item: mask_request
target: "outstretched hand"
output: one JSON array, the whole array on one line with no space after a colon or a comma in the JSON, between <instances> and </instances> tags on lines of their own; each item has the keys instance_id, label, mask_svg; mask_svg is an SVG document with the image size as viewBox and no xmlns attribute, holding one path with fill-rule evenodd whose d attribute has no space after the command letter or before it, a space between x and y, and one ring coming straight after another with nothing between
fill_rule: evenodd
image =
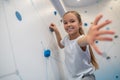
<instances>
[{"instance_id":1,"label":"outstretched hand","mask_svg":"<svg viewBox=\"0 0 120 80\"><path fill-rule=\"evenodd\" d=\"M112 41L112 38L108 37L101 36L101 35L105 35L108 34L113 35L114 33L114 31L110 30L99 30L112 22L111 20L107 20L99 24L98 23L103 16L104 15L99 14L98 17L97 15L93 23L88 32L87 36L87 40L90 45L91 45L98 54L102 55L102 53L99 49L95 44L94 42L97 40L102 41Z\"/></svg>"}]
</instances>

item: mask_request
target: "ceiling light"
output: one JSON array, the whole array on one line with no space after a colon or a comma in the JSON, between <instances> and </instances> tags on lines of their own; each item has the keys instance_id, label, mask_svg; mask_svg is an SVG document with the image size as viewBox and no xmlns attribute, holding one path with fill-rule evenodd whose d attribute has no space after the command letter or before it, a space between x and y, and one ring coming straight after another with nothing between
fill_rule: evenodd
<instances>
[{"instance_id":1,"label":"ceiling light","mask_svg":"<svg viewBox=\"0 0 120 80\"><path fill-rule=\"evenodd\" d=\"M76 0L79 2L81 0Z\"/></svg>"}]
</instances>

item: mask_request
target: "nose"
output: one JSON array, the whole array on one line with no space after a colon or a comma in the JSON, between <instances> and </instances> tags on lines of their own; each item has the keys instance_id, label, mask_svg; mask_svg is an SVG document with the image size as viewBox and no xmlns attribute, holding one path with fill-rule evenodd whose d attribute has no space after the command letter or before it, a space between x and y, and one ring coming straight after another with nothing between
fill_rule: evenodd
<instances>
[{"instance_id":1,"label":"nose","mask_svg":"<svg viewBox=\"0 0 120 80\"><path fill-rule=\"evenodd\" d=\"M70 27L71 25L71 23L67 23L67 26Z\"/></svg>"}]
</instances>

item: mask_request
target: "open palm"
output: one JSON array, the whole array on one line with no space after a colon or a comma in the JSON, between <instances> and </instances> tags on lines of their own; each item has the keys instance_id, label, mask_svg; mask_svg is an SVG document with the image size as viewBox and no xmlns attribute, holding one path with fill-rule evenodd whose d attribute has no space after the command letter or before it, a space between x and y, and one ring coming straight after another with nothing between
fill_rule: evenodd
<instances>
[{"instance_id":1,"label":"open palm","mask_svg":"<svg viewBox=\"0 0 120 80\"><path fill-rule=\"evenodd\" d=\"M99 49L95 44L94 42L97 40L102 41L112 41L112 38L108 37L104 37L100 35L110 34L110 35L114 34L114 31L108 30L99 30L102 28L111 23L111 21L109 20L107 20L99 24L98 23L103 16L104 15L99 14L98 17L97 15L93 23L88 31L87 38L88 42L94 49L98 54L102 55L102 53Z\"/></svg>"}]
</instances>

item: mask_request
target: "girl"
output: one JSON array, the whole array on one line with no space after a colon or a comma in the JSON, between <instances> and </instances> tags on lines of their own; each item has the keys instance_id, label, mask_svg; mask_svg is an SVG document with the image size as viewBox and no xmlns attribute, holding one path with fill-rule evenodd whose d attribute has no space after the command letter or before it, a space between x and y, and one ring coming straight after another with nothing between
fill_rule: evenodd
<instances>
[{"instance_id":1,"label":"girl","mask_svg":"<svg viewBox=\"0 0 120 80\"><path fill-rule=\"evenodd\" d=\"M98 15L95 19L93 23L88 31L89 32L85 35L83 30L82 27L82 23L80 15L75 11L67 11L63 16L63 22L65 31L69 34L67 35L62 39L60 33L55 24L51 23L50 28L53 29L56 35L57 41L60 48L64 48L65 54L65 63L68 70L72 77L73 78L76 80L95 80L95 78L94 74L93 74L96 69L98 69L98 65L93 54L92 50L90 46L92 46L98 54L102 55L102 53L97 47L94 42L95 40L106 41L110 41L113 39L109 37L104 37L100 35L109 34L114 34L114 32L109 30L99 30L103 27L111 23L111 21L109 20L107 20L100 24L98 24L99 21L102 17L102 15Z\"/></svg>"}]
</instances>

